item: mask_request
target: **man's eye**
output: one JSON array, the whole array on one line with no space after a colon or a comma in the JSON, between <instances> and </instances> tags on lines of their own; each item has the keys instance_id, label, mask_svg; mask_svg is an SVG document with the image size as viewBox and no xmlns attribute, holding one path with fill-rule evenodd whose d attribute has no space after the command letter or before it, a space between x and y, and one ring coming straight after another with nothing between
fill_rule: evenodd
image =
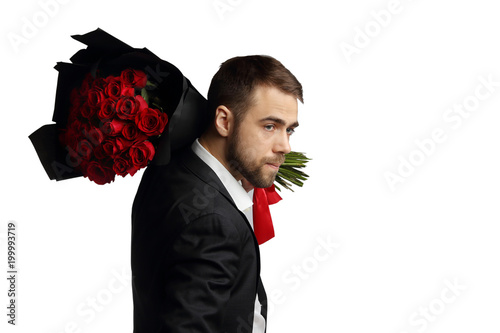
<instances>
[{"instance_id":1,"label":"man's eye","mask_svg":"<svg viewBox=\"0 0 500 333\"><path fill-rule=\"evenodd\" d=\"M295 130L293 128L288 128L287 131L288 136L289 135L293 135L291 134L295 133Z\"/></svg>"},{"instance_id":2,"label":"man's eye","mask_svg":"<svg viewBox=\"0 0 500 333\"><path fill-rule=\"evenodd\" d=\"M269 124L264 126L265 130L270 131L271 131L276 127L272 124Z\"/></svg>"}]
</instances>

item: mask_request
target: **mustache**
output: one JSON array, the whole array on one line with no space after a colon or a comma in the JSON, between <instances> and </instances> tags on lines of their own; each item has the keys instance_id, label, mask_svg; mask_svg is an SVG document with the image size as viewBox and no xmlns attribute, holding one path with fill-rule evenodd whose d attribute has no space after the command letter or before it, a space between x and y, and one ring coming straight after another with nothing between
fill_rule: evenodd
<instances>
[{"instance_id":1,"label":"mustache","mask_svg":"<svg viewBox=\"0 0 500 333\"><path fill-rule=\"evenodd\" d=\"M285 156L283 155L281 155L277 157L272 159L271 158L263 160L266 165L267 163L272 164L279 164L279 165L283 164L285 160Z\"/></svg>"}]
</instances>

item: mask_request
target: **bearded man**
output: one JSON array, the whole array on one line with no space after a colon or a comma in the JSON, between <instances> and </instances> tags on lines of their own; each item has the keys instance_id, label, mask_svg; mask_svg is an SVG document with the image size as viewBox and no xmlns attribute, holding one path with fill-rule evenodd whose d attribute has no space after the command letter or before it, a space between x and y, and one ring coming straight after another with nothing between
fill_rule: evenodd
<instances>
[{"instance_id":1,"label":"bearded man","mask_svg":"<svg viewBox=\"0 0 500 333\"><path fill-rule=\"evenodd\" d=\"M280 166L291 149L289 139L297 126L298 100L303 102L302 86L292 73L274 58L267 56L235 57L224 62L213 78L208 93L208 109L211 119L204 133L188 148L175 154L167 165L150 165L144 174L134 202L132 216L132 264L134 308L134 333L185 332L266 332L267 299L260 277L260 259L258 243L253 231L252 200L249 193L253 187L266 188L272 186Z\"/></svg>"}]
</instances>

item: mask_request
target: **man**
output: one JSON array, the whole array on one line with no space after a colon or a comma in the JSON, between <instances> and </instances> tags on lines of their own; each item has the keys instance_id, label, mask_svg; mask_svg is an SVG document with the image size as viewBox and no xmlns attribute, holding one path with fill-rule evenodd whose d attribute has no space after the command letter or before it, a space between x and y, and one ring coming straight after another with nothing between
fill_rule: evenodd
<instances>
[{"instance_id":1,"label":"man","mask_svg":"<svg viewBox=\"0 0 500 333\"><path fill-rule=\"evenodd\" d=\"M251 200L248 191L255 187L267 188L272 185L280 165L290 150L289 137L297 126L297 100L303 101L301 84L280 62L269 56L234 57L222 64L212 80L208 95L208 109L212 118L204 134L187 149L174 155L167 166L150 165L146 170L134 202L132 217L132 261L134 308L134 332L265 332L266 298L260 277L260 261L258 244L252 228Z\"/></svg>"}]
</instances>

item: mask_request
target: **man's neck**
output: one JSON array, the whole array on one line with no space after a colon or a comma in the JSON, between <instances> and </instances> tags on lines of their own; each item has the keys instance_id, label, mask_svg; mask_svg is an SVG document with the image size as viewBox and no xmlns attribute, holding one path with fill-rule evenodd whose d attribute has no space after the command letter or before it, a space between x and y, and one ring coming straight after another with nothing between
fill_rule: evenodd
<instances>
[{"instance_id":1,"label":"man's neck","mask_svg":"<svg viewBox=\"0 0 500 333\"><path fill-rule=\"evenodd\" d=\"M241 174L232 168L230 167L230 163L227 163L224 152L227 142L226 138L215 138L207 134L203 134L199 139L199 143L213 156L230 172L237 181L240 181L242 178Z\"/></svg>"}]
</instances>

